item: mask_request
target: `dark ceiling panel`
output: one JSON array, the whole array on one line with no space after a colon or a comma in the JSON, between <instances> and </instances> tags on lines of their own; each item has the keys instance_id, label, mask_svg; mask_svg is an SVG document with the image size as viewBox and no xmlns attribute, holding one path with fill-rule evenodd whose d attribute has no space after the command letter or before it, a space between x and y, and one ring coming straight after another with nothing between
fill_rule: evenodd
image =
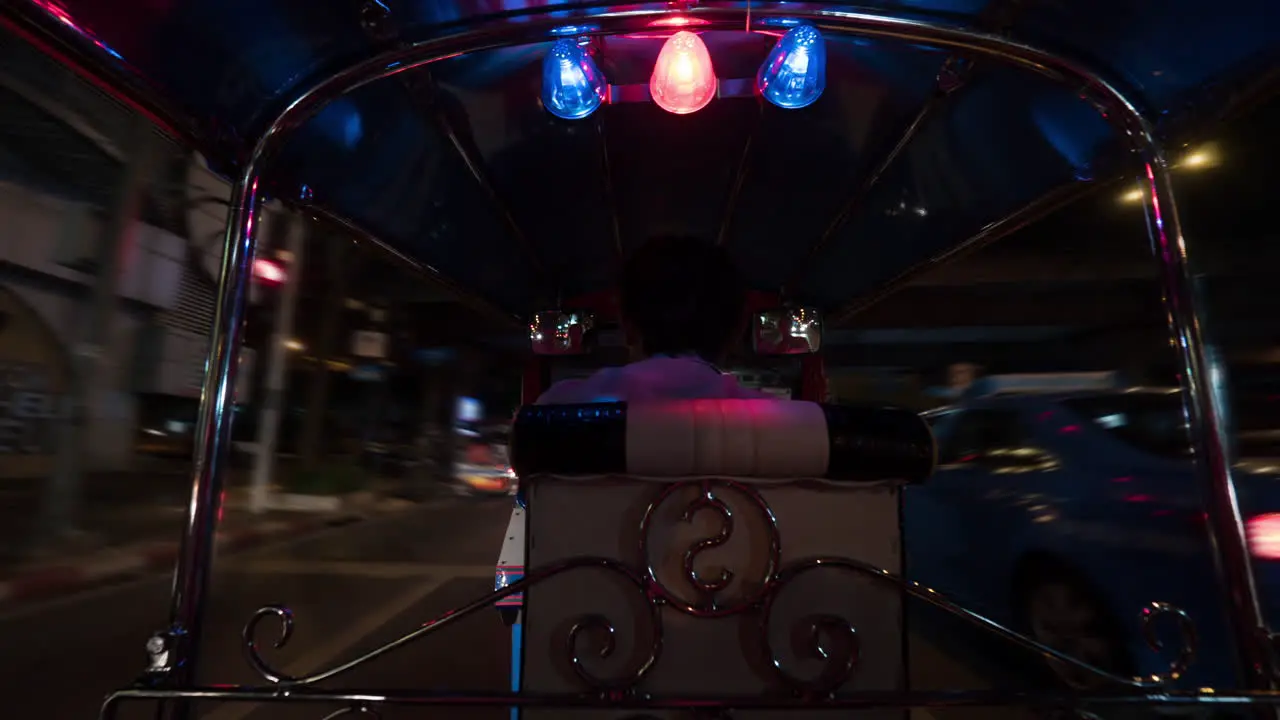
<instances>
[{"instance_id":1,"label":"dark ceiling panel","mask_svg":"<svg viewBox=\"0 0 1280 720\"><path fill-rule=\"evenodd\" d=\"M837 203L876 143L921 99L941 57L936 50L906 45L887 50L874 42L831 36L832 78L827 98L794 117L761 117L753 99L722 99L692 116L674 117L645 102L603 109L616 201L608 208L593 133L536 119L538 46L465 55L435 67L466 124L523 234L532 239L555 278L536 277L501 213L401 84L379 83L331 104L298 133L272 177L279 188L308 184L322 206L358 221L391 244L520 312L558 290L585 290L608 283L606 260L615 246L609 210L615 210L626 247L656 232L718 235L741 149L750 136L760 149L751 157L730 240L756 286L771 290L821 225L821 209ZM355 2L212 0L64 0L59 3L22 0L4 11L93 64L95 71L175 118L224 170L244 160L247 142L298 93L335 70L373 54ZM1105 125L1087 105L1040 79L984 68L981 77L924 130L887 174L861 212L819 258L800 290L826 306L866 292L907 267L951 245L1055 186L1097 178L1108 170ZM1048 0L1028 4L1011 34L1104 63L1155 117L1174 117L1238 78L1232 74L1280 56L1274 34L1280 8L1273 0L1223 0L1210 7L1195 0ZM609 3L532 0L382 0L400 42L437 37L483 21L515 27L546 15L578 26L613 8ZM719 31L706 35L722 79L749 79L772 41L768 35ZM601 62L615 83L643 83L660 42L636 38L603 40ZM868 0L856 10L883 8L947 22L974 22L988 6L982 0ZM836 3L778 3L756 0L752 11L767 12L836 7ZM666 2L626 6L664 10Z\"/></svg>"}]
</instances>

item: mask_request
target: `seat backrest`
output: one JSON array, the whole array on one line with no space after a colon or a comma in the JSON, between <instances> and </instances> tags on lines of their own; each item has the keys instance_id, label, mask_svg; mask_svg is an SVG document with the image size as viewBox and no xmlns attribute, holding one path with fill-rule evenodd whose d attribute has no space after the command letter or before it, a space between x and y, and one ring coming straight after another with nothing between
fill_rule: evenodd
<instances>
[{"instance_id":1,"label":"seat backrest","mask_svg":"<svg viewBox=\"0 0 1280 720\"><path fill-rule=\"evenodd\" d=\"M916 413L898 408L846 406L779 400L705 400L651 402L629 406L625 403L533 406L521 409L512 431L511 456L513 467L522 478L547 473L566 475L595 475L613 473L660 477L685 477L693 475L723 475L764 479L810 478L860 482L891 480L916 483L930 476L936 463L936 450L930 427Z\"/></svg>"},{"instance_id":2,"label":"seat backrest","mask_svg":"<svg viewBox=\"0 0 1280 720\"><path fill-rule=\"evenodd\" d=\"M512 457L526 501L525 573L532 575L562 567L564 571L528 587L524 597L522 690L541 693L577 693L587 689L631 689L663 697L906 689L902 591L871 569L902 573L897 480L922 481L932 469L934 450L929 427L912 412L765 400L725 400L626 405L539 407L522 409L512 432ZM634 711L574 711L574 718L618 718L637 715ZM805 717L793 711L737 712L734 717ZM812 564L814 558L846 558L849 566ZM849 674L845 664L856 651L867 660ZM561 717L564 712L530 710L526 718ZM898 711L877 711L865 715L897 719ZM820 639L828 659L815 654L814 637Z\"/></svg>"}]
</instances>

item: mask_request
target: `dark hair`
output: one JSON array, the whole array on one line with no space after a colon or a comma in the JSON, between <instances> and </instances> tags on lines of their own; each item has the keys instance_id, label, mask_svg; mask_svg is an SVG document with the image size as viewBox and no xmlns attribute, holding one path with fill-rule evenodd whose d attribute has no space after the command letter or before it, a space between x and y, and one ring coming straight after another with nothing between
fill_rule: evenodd
<instances>
[{"instance_id":1,"label":"dark hair","mask_svg":"<svg viewBox=\"0 0 1280 720\"><path fill-rule=\"evenodd\" d=\"M746 289L737 268L728 253L720 246L691 237L665 236L652 239L634 252L624 265L621 282L621 314L640 335L644 351L649 354L695 354L711 362L719 362L735 340L746 310Z\"/></svg>"}]
</instances>

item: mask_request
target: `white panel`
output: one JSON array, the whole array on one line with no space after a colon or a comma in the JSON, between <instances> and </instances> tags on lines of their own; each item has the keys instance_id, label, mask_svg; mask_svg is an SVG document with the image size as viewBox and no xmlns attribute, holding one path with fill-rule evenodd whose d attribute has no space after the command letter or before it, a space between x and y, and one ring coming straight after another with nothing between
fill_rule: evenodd
<instances>
[{"instance_id":1,"label":"white panel","mask_svg":"<svg viewBox=\"0 0 1280 720\"><path fill-rule=\"evenodd\" d=\"M829 437L822 407L812 403L765 400L708 400L634 404L628 405L626 431L626 467L629 474L671 477L699 475L738 475L754 477L822 477L828 468Z\"/></svg>"},{"instance_id":2,"label":"white panel","mask_svg":"<svg viewBox=\"0 0 1280 720\"><path fill-rule=\"evenodd\" d=\"M648 653L648 616L641 591L615 575L596 570L578 570L528 588L525 600L523 690L530 692L577 692L583 688L566 659L566 632L581 615L599 614L609 619L615 627L616 652L610 658L598 660L598 646L583 638L581 657L589 669L601 675L621 674ZM845 618L859 633L862 662L842 690L904 690L903 596L895 585L835 570L820 570L801 577L778 596L769 636L783 665L811 678L820 668L818 661L797 657L795 638L806 616L822 612ZM897 488L793 482L753 485L776 517L783 565L818 556L843 556L900 574L901 568ZM639 525L647 507L669 485L617 476L590 481L544 477L532 483L529 496L527 572L576 556L603 556L617 559L639 572ZM639 689L655 695L755 695L779 686L760 644L758 610L718 619L697 619L669 607L662 609L663 643L660 658ZM726 489L715 490L733 513L734 532L725 544L699 554L694 567L706 578L713 578L726 566L735 577L719 598L724 601L747 594L763 580L768 563L769 536L763 516L748 498ZM690 600L697 598L682 572L684 552L699 540L717 535L721 528L718 514L704 509L686 523L681 516L698 493L697 485L679 489L655 514L648 561L671 592ZM636 713L623 711L528 710L525 718L622 718ZM734 712L735 719L827 717L821 712ZM851 714L869 720L899 720L901 711L871 711ZM684 717L678 714L654 713L656 717Z\"/></svg>"}]
</instances>

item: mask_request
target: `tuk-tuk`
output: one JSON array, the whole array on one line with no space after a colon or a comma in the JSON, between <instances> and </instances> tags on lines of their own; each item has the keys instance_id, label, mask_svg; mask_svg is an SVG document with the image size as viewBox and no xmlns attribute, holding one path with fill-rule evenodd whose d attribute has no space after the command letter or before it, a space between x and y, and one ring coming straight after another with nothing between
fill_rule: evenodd
<instances>
[{"instance_id":1,"label":"tuk-tuk","mask_svg":"<svg viewBox=\"0 0 1280 720\"><path fill-rule=\"evenodd\" d=\"M1275 0L1058 2L939 0L836 2L367 1L353 4L11 0L0 11L4 25L189 144L234 182L194 458L193 489L166 627L146 643L149 662L138 683L108 697L103 719L130 701L160 702L186 717L195 701L316 704L332 717L376 713L385 706L510 708L526 717L806 716L858 712L888 716L911 708L1021 705L1088 716L1130 705L1223 711L1280 702L1272 636L1261 615L1227 450L1221 361L1208 344L1193 238L1183 237L1172 176L1183 143L1275 76L1277 44ZM1159 598L1136 609L1169 670L1149 677L1120 677L1041 644L903 578L899 512L902 486L927 481L937 458L929 425L910 410L828 405L820 338L919 273L1000 238L1118 179L1132 184L1145 208L1149 244L1161 285L1237 661L1241 687L1189 689L1175 685L1196 651L1191 619ZM529 333L523 408L511 428L511 462L521 490L496 589L357 659L301 678L284 675L263 654L264 623L278 624L275 646L288 642L295 620L285 605L264 605L243 629L245 657L261 682L247 687L198 680L201 631L231 440L234 392L260 209L276 198L381 250L466 305ZM755 352L797 358L800 379L794 399L538 406L552 360L584 351L596 329L618 319L612 284L617 261L650 234L674 228L706 236L737 255L753 288ZM1110 689L1095 694L913 690L903 669L902 606L911 596L1016 646L1107 680ZM511 692L327 688L325 682L498 605L522 627ZM518 197L499 197L489 161L523 188ZM1182 646L1160 649L1154 628L1171 619ZM466 98L484 90L491 105L468 105Z\"/></svg>"}]
</instances>

